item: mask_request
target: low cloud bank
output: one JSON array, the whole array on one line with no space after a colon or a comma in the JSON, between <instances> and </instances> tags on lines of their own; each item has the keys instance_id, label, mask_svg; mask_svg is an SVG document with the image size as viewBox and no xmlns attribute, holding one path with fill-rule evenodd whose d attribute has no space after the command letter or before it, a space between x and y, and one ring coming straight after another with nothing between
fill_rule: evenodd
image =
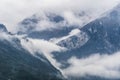
<instances>
[{"instance_id":1,"label":"low cloud bank","mask_svg":"<svg viewBox=\"0 0 120 80\"><path fill-rule=\"evenodd\" d=\"M81 77L92 76L96 76L109 79L119 79L120 77L120 60L119 62L120 58L120 52L116 52L118 53L115 53L111 55L104 54L104 55L97 54L93 55L90 56L85 58L79 59L75 57L72 57L72 58L68 60L68 62L70 65L69 67L63 70L63 71L66 76Z\"/></svg>"}]
</instances>

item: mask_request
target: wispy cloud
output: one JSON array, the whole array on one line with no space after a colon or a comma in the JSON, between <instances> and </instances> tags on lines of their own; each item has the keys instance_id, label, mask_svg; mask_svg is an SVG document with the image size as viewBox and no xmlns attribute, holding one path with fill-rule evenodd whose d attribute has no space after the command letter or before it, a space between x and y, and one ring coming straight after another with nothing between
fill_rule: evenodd
<instances>
[{"instance_id":1,"label":"wispy cloud","mask_svg":"<svg viewBox=\"0 0 120 80\"><path fill-rule=\"evenodd\" d=\"M53 55L51 53L54 51L60 52L61 51L65 51L66 49L66 48L58 46L50 42L43 40L35 39L27 38L27 40L25 39L21 39L21 45L34 56L36 56L36 53L40 53L38 54L43 55L51 62L52 65L58 69L61 69L59 67L61 64L55 60Z\"/></svg>"}]
</instances>

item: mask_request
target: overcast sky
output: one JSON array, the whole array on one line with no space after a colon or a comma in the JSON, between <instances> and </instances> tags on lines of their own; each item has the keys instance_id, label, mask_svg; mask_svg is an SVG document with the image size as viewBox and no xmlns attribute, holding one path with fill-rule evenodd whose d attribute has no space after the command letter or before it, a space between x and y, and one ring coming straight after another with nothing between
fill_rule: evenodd
<instances>
[{"instance_id":1,"label":"overcast sky","mask_svg":"<svg viewBox=\"0 0 120 80\"><path fill-rule=\"evenodd\" d=\"M78 11L87 10L95 12L95 11L99 11L103 12L107 9L109 9L116 5L120 0L0 0L0 23L2 23L6 25L8 29L12 31L13 30L15 29L16 24L25 18L26 18L34 14L35 13L39 13L41 11L45 10L54 11L52 12L58 11L63 12L68 10L69 12L69 10Z\"/></svg>"}]
</instances>

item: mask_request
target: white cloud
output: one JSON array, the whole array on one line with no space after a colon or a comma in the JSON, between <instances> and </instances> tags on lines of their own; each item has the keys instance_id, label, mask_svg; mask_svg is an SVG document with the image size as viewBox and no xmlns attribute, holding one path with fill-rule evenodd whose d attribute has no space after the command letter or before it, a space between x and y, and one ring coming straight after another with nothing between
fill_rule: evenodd
<instances>
[{"instance_id":1,"label":"white cloud","mask_svg":"<svg viewBox=\"0 0 120 80\"><path fill-rule=\"evenodd\" d=\"M50 53L54 51L60 51L65 48L62 48L50 42L44 40L34 39L28 38L28 40L23 40L22 39L21 44L23 44L24 47L27 48L31 46L32 48L29 49L34 51L29 51L33 53L34 53L38 51L40 51L44 53Z\"/></svg>"},{"instance_id":2,"label":"white cloud","mask_svg":"<svg viewBox=\"0 0 120 80\"><path fill-rule=\"evenodd\" d=\"M14 26L18 25L16 24L25 18L30 16L34 14L34 13L41 12L45 10L46 11L54 12L63 13L67 11L68 12L78 12L76 13L83 11L87 12L87 16L88 15L91 17L90 15L94 16L98 15L98 13L100 14L116 5L117 1L120 1L118 0L110 0L112 1L108 0L0 0L0 22L6 25L9 30L12 31L16 30L17 28ZM66 18L72 17L70 18L74 20L69 21L72 25L73 23L73 22L81 24L81 21L76 18L76 16L69 14L70 15ZM89 19L85 17L85 21L87 19ZM83 17L82 19L84 19Z\"/></svg>"},{"instance_id":3,"label":"white cloud","mask_svg":"<svg viewBox=\"0 0 120 80\"><path fill-rule=\"evenodd\" d=\"M13 35L11 35L5 32L1 32L0 30L0 40L2 41L6 40L12 43L16 43L12 40L15 39L16 37L16 39L21 37L22 36ZM23 36L25 35L21 35Z\"/></svg>"},{"instance_id":4,"label":"white cloud","mask_svg":"<svg viewBox=\"0 0 120 80\"><path fill-rule=\"evenodd\" d=\"M35 29L36 31L40 31L48 29L53 29L58 27L58 24L52 22L48 20L40 20L42 21L38 21L40 22L38 23L36 28Z\"/></svg>"},{"instance_id":5,"label":"white cloud","mask_svg":"<svg viewBox=\"0 0 120 80\"><path fill-rule=\"evenodd\" d=\"M11 36L7 34L4 32L0 32L0 40L4 41L5 40L9 40L10 39L11 41Z\"/></svg>"},{"instance_id":6,"label":"white cloud","mask_svg":"<svg viewBox=\"0 0 120 80\"><path fill-rule=\"evenodd\" d=\"M73 35L72 36L77 34L81 32L80 31L79 29L73 29L69 34L69 35Z\"/></svg>"},{"instance_id":7,"label":"white cloud","mask_svg":"<svg viewBox=\"0 0 120 80\"><path fill-rule=\"evenodd\" d=\"M61 37L62 38L54 38L50 39L50 42L57 44L58 43L61 41L66 39L72 36L78 35L80 32L80 30L78 29L73 29L69 34L69 35Z\"/></svg>"},{"instance_id":8,"label":"white cloud","mask_svg":"<svg viewBox=\"0 0 120 80\"><path fill-rule=\"evenodd\" d=\"M43 55L50 61L52 65L58 69L59 69L59 67L61 64L56 61L53 57L55 57L51 54L53 51L57 51L58 52L66 50L64 47L61 47L54 44L50 42L43 40L34 39L28 38L27 40L23 39L21 39L21 45L27 50L34 56L39 57L34 54L37 52L42 55Z\"/></svg>"},{"instance_id":9,"label":"white cloud","mask_svg":"<svg viewBox=\"0 0 120 80\"><path fill-rule=\"evenodd\" d=\"M120 53L118 51L117 53L110 55L105 54L103 55L98 54L89 56L89 57L84 58L80 59L76 58L77 57L72 57L72 58L68 60L68 63L72 64L67 68L63 70L64 74L68 76L80 77L84 77L89 75L90 76L97 76L106 78L110 79L114 79L112 78L116 79L120 78L120 60L119 62L120 57Z\"/></svg>"},{"instance_id":10,"label":"white cloud","mask_svg":"<svg viewBox=\"0 0 120 80\"><path fill-rule=\"evenodd\" d=\"M83 21L78 18L80 17L75 16L74 13L70 12L66 12L68 11L64 12L64 17L68 23L68 24L73 25L82 25L83 22L81 22Z\"/></svg>"}]
</instances>

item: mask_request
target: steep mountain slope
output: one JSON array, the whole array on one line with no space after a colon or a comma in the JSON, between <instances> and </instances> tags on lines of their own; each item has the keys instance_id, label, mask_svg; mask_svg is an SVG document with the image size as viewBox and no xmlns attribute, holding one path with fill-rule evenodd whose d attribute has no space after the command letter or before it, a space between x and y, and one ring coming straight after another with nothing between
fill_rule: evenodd
<instances>
[{"instance_id":1,"label":"steep mountain slope","mask_svg":"<svg viewBox=\"0 0 120 80\"><path fill-rule=\"evenodd\" d=\"M65 52L60 52L62 53L55 52L53 53L56 60L57 60L63 64L61 68L65 68L69 66L69 63L68 65L67 60L74 56L78 58L78 59L89 56L93 54L99 53L102 54L111 54L120 50L120 43L119 45L120 41L120 13L119 8L120 10L120 5L119 5L105 15L104 17L97 19L89 23L79 30L84 33L88 36L89 40L83 45L82 46L78 46L75 48L69 48L71 45L71 43L73 43L72 45L78 44L83 44L80 42L75 40L79 40L77 38L73 38L77 36L74 36L69 38L60 42L59 41L60 45L59 43L58 45L67 47L69 49ZM91 78L97 80L95 79L100 80L101 80L100 78L96 77L92 76L94 77L87 78L89 79L85 78L85 80L91 80ZM87 40L85 39L87 38L83 37L83 41ZM68 47L66 46L67 43L70 46ZM61 42L63 44L65 45L61 45ZM104 80L106 79L101 79ZM81 35L80 33L79 35Z\"/></svg>"},{"instance_id":2,"label":"steep mountain slope","mask_svg":"<svg viewBox=\"0 0 120 80\"><path fill-rule=\"evenodd\" d=\"M119 18L120 13L119 11L120 7L118 6L116 7L109 13L104 17L100 18L101 19L96 19L96 20L89 23L79 30L82 32L83 35L85 33L89 38L89 39L86 44L85 44L82 46L76 47L78 48L74 48L64 53L68 53L68 55L65 55L61 57L59 56L63 54L58 55L60 59L61 58L65 57L64 58L65 59L69 59L67 58L70 54L71 57L73 55L79 57L83 57L84 55L84 57L94 53L112 53L118 51L120 48L120 43L119 45L120 37L120 16ZM70 42L68 41L66 41L66 44L70 44L68 43L73 42L76 40L78 40L71 37L70 40L71 38ZM63 43L64 43L65 45L64 40L58 43ZM84 40L87 38L82 37L84 42ZM80 36L82 35L80 34L79 34ZM73 37L75 37L74 35ZM58 44L60 45L62 44ZM57 57L56 59L58 59Z\"/></svg>"},{"instance_id":3,"label":"steep mountain slope","mask_svg":"<svg viewBox=\"0 0 120 80\"><path fill-rule=\"evenodd\" d=\"M0 24L0 31L7 32L7 31L6 27L2 24Z\"/></svg>"},{"instance_id":4,"label":"steep mountain slope","mask_svg":"<svg viewBox=\"0 0 120 80\"><path fill-rule=\"evenodd\" d=\"M20 43L20 40L19 39L15 37L6 39L6 37L4 38L3 34L9 35L9 36L13 36L14 35L10 35L6 33L7 32L1 32L2 38L0 35L0 80L62 80L63 78L60 72L52 66L50 62L43 56L42 55L38 55L39 57L43 59L43 61L40 59L34 56L23 48L22 47ZM5 29L5 31L6 31L5 27L2 26L1 30Z\"/></svg>"},{"instance_id":5,"label":"steep mountain slope","mask_svg":"<svg viewBox=\"0 0 120 80\"><path fill-rule=\"evenodd\" d=\"M88 57L89 56L97 53L102 54L112 54L120 50L120 13L119 8L120 10L120 5L119 5L113 9L105 14L104 16L93 21L89 23L83 27L72 25L73 26L66 24L68 23L63 20L65 20L63 16L58 15L54 14L45 14L45 16L40 17L42 16L33 15L33 16L22 21L19 25L19 30L18 35L26 34L27 35L26 37L38 39L41 39L52 42L56 45L67 48L67 50L62 52L55 52L51 53L53 54L51 58L55 59L55 62L60 63L61 63L61 67L60 65L61 71L70 67L71 65L67 61L73 57L75 57L79 59ZM70 80L78 79L79 80L110 80L103 77L97 76L98 75L93 76L87 75L87 77L74 77L68 76ZM75 29L77 29L79 32L73 35L70 35L70 33ZM43 69L44 71L44 68L40 68ZM115 80L117 80L116 78Z\"/></svg>"}]
</instances>

